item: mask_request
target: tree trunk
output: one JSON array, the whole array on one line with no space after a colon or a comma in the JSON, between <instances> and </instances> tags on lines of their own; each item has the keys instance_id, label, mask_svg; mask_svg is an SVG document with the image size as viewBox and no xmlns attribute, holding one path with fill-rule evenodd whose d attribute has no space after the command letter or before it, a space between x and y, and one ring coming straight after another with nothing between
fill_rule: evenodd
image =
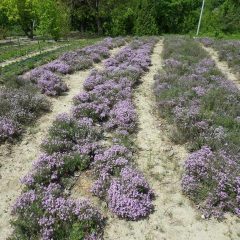
<instances>
[{"instance_id":1,"label":"tree trunk","mask_svg":"<svg viewBox=\"0 0 240 240\"><path fill-rule=\"evenodd\" d=\"M101 35L102 34L101 23L99 16L96 17L97 31L98 35Z\"/></svg>"},{"instance_id":2,"label":"tree trunk","mask_svg":"<svg viewBox=\"0 0 240 240\"><path fill-rule=\"evenodd\" d=\"M99 14L99 8L100 0L96 0L96 17L97 31L98 35L101 35L102 34L101 23L100 17Z\"/></svg>"},{"instance_id":3,"label":"tree trunk","mask_svg":"<svg viewBox=\"0 0 240 240\"><path fill-rule=\"evenodd\" d=\"M80 31L82 35L84 32L84 26L82 21L80 24Z\"/></svg>"},{"instance_id":4,"label":"tree trunk","mask_svg":"<svg viewBox=\"0 0 240 240\"><path fill-rule=\"evenodd\" d=\"M29 32L29 37L32 41L33 40L34 34L33 33L33 29L31 28Z\"/></svg>"}]
</instances>

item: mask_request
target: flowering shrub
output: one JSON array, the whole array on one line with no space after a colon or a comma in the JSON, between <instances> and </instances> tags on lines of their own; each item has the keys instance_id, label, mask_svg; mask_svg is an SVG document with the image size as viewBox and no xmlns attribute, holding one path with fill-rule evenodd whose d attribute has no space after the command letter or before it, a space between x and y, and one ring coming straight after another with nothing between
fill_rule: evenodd
<instances>
[{"instance_id":1,"label":"flowering shrub","mask_svg":"<svg viewBox=\"0 0 240 240\"><path fill-rule=\"evenodd\" d=\"M43 93L49 96L57 96L61 94L62 92L66 92L68 89L67 85L61 81L60 77L59 77L50 71L46 70L43 70L42 74L39 77L37 81L37 85L41 91Z\"/></svg>"},{"instance_id":2,"label":"flowering shrub","mask_svg":"<svg viewBox=\"0 0 240 240\"><path fill-rule=\"evenodd\" d=\"M100 239L102 235L101 231L103 219L99 212L86 200L76 201L59 196L60 188L59 184L50 184L49 186L36 190L31 190L23 193L17 200L13 208L13 213L20 218L14 222L17 227L15 237L18 239L22 239L26 237L46 240L55 239L77 239L87 239L93 236ZM27 226L27 232L25 231Z\"/></svg>"},{"instance_id":3,"label":"flowering shrub","mask_svg":"<svg viewBox=\"0 0 240 240\"><path fill-rule=\"evenodd\" d=\"M164 57L165 63L164 67L165 73L161 72L155 76L155 92L161 114L171 123L175 124L177 131L173 132L172 138L177 142L188 143L190 150L194 151L186 161L185 168L185 173L182 182L184 192L199 205L209 218L210 215L218 217L222 216L224 212L228 211L233 212L238 214L236 210L237 206L236 197L233 192L236 187L236 182L237 172L233 178L228 175L233 167L238 169L236 160L238 156L239 148L239 143L240 125L236 120L239 115L240 97L239 92L234 84L224 77L222 73L217 69L213 60L209 59L206 52L194 41L186 37L167 37L165 40ZM226 198L222 196L217 184L221 182L223 176L228 178L229 191Z\"/></svg>"},{"instance_id":4,"label":"flowering shrub","mask_svg":"<svg viewBox=\"0 0 240 240\"><path fill-rule=\"evenodd\" d=\"M124 146L118 145L114 145L109 148L100 153L99 153L95 155L93 165L95 174L98 176L101 175L102 172L109 173L113 176L118 176L119 172L120 172L121 168L129 164L129 160L126 159L132 159L132 155L131 151Z\"/></svg>"},{"instance_id":5,"label":"flowering shrub","mask_svg":"<svg viewBox=\"0 0 240 240\"><path fill-rule=\"evenodd\" d=\"M12 121L12 120L5 117L0 117L0 142L1 142L7 139L10 139L19 134L20 134L20 129L17 124L16 122Z\"/></svg>"},{"instance_id":6,"label":"flowering shrub","mask_svg":"<svg viewBox=\"0 0 240 240\"><path fill-rule=\"evenodd\" d=\"M135 130L136 126L136 114L135 109L131 101L125 100L123 101L119 101L113 108L110 112L110 118L108 122L108 127L112 128L116 128L120 130L125 130L131 132L132 132Z\"/></svg>"},{"instance_id":7,"label":"flowering shrub","mask_svg":"<svg viewBox=\"0 0 240 240\"><path fill-rule=\"evenodd\" d=\"M0 123L1 121L0 128L0 141L12 139L17 136L21 133L21 129L23 129L23 125L28 124L32 122L43 113L50 110L50 105L46 98L40 94L36 94L35 90L26 88L16 89L12 89L0 88Z\"/></svg>"},{"instance_id":8,"label":"flowering shrub","mask_svg":"<svg viewBox=\"0 0 240 240\"><path fill-rule=\"evenodd\" d=\"M152 211L153 207L152 203L153 193L145 179L142 175L135 170L129 167L126 167L121 170L119 178L113 180L110 185L107 198L108 198L109 206L112 211L120 217L129 218L127 219L135 220L147 216Z\"/></svg>"},{"instance_id":9,"label":"flowering shrub","mask_svg":"<svg viewBox=\"0 0 240 240\"><path fill-rule=\"evenodd\" d=\"M71 69L70 65L66 64L66 63L59 60L54 60L56 61L52 61L43 67L51 71L56 72L63 74L66 74L71 73L72 69Z\"/></svg>"},{"instance_id":10,"label":"flowering shrub","mask_svg":"<svg viewBox=\"0 0 240 240\"><path fill-rule=\"evenodd\" d=\"M49 63L30 71L30 80L34 83L40 88L41 92L49 96L59 96L62 92L66 92L68 89L65 83L64 83L60 74L66 74L74 72L74 71L86 69L92 67L93 62L99 62L103 59L109 57L109 50L113 47L125 44L125 40L117 38L117 39L108 38L97 44L83 48L74 52L67 52L57 59ZM28 78L23 76L23 79ZM25 74L26 77L29 73Z\"/></svg>"},{"instance_id":11,"label":"flowering shrub","mask_svg":"<svg viewBox=\"0 0 240 240\"><path fill-rule=\"evenodd\" d=\"M107 104L100 104L93 102L89 103L82 103L74 107L72 111L74 117L76 118L85 117L89 117L93 119L95 121L99 121L102 119L104 119L107 115L109 111L109 106L108 108Z\"/></svg>"},{"instance_id":12,"label":"flowering shrub","mask_svg":"<svg viewBox=\"0 0 240 240\"><path fill-rule=\"evenodd\" d=\"M70 66L73 71L81 70L89 68L93 65L93 61L89 56L82 53L82 51L78 51L80 52L71 52L65 53L61 58L60 56L60 61L61 61Z\"/></svg>"},{"instance_id":13,"label":"flowering shrub","mask_svg":"<svg viewBox=\"0 0 240 240\"><path fill-rule=\"evenodd\" d=\"M200 205L206 217L208 217L212 215L218 217L222 217L225 211L230 211L240 216L239 206L240 200L240 186L239 181L240 171L240 167L238 163L239 156L232 156L223 151L213 152L209 147L205 146L199 150L191 154L185 162L185 172L182 181L183 191L187 194Z\"/></svg>"},{"instance_id":14,"label":"flowering shrub","mask_svg":"<svg viewBox=\"0 0 240 240\"><path fill-rule=\"evenodd\" d=\"M213 39L209 38L200 38L198 39L204 46L208 47L213 45L214 41Z\"/></svg>"}]
</instances>

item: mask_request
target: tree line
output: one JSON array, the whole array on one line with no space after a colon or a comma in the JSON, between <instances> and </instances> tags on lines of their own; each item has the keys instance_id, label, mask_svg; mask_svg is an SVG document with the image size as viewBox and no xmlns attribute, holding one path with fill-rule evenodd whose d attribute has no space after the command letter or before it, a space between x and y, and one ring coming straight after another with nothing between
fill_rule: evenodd
<instances>
[{"instance_id":1,"label":"tree line","mask_svg":"<svg viewBox=\"0 0 240 240\"><path fill-rule=\"evenodd\" d=\"M17 27L21 28L25 35L31 38L35 35L50 37L56 40L65 35L72 30L76 30L85 33L92 33L100 35L153 35L165 33L176 33L183 34L195 31L199 16L202 0L110 0L1 0L0 7L0 30L2 35L6 35L9 30ZM240 33L240 0L212 0L206 2L202 25L201 32L209 32L217 34L222 33L227 34Z\"/></svg>"}]
</instances>

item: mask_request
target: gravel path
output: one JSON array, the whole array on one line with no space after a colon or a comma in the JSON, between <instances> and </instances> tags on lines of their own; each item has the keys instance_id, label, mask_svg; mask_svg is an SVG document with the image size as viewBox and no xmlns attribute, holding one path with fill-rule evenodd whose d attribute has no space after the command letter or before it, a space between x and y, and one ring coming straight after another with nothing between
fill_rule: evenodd
<instances>
[{"instance_id":1,"label":"gravel path","mask_svg":"<svg viewBox=\"0 0 240 240\"><path fill-rule=\"evenodd\" d=\"M234 82L240 91L240 76L236 74L235 75L229 67L228 68L228 63L225 61L220 61L219 58L218 52L213 49L214 48L208 47L204 47L202 44L203 49L208 52L212 59L215 61L216 65L222 72L226 77L228 79Z\"/></svg>"}]
</instances>

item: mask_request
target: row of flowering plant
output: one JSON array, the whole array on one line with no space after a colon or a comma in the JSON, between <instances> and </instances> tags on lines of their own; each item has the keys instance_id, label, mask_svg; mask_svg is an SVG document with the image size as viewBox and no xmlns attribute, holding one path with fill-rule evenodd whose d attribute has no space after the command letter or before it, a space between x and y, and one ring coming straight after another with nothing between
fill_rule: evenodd
<instances>
[{"instance_id":1,"label":"row of flowering plant","mask_svg":"<svg viewBox=\"0 0 240 240\"><path fill-rule=\"evenodd\" d=\"M102 134L102 130L94 124L94 120L87 107L81 111L81 108L76 114L76 110L71 114L62 113L55 120L50 128L47 138L41 144L42 152L38 158L34 163L32 169L21 181L24 186L23 194L17 200L13 208L13 213L16 217L16 220L12 222L15 227L12 239L41 239L45 240L56 239L69 239L73 240L80 239L101 239L104 220L102 216L96 208L92 206L90 202L84 199L76 200L69 198L69 190L73 183L75 171L83 171L89 167L95 151L98 147L98 142L101 138ZM108 48L113 47L111 39L107 39ZM84 49L91 52L91 47Z\"/></svg>"},{"instance_id":2,"label":"row of flowering plant","mask_svg":"<svg viewBox=\"0 0 240 240\"><path fill-rule=\"evenodd\" d=\"M94 126L92 119L88 118L77 119L66 114L60 114L56 119L49 131L49 135L42 143L42 153L34 163L32 169L21 181L24 186L24 190L21 196L17 200L13 208L13 214L17 217L13 224L15 228L13 239L39 238L44 240L57 239L101 239L104 220L98 210L92 206L90 202L84 199L76 200L69 198L69 192L64 190L71 188L74 174L77 171L83 171L89 167L94 150L97 148L97 142L101 136L101 131Z\"/></svg>"},{"instance_id":3,"label":"row of flowering plant","mask_svg":"<svg viewBox=\"0 0 240 240\"><path fill-rule=\"evenodd\" d=\"M22 133L23 126L31 123L37 119L42 113L50 110L50 104L47 100L46 97L38 93L36 89L32 88L9 89L9 88L2 87L0 90L0 144L7 140L12 141L18 136Z\"/></svg>"},{"instance_id":4,"label":"row of flowering plant","mask_svg":"<svg viewBox=\"0 0 240 240\"><path fill-rule=\"evenodd\" d=\"M91 75L87 78L84 84L86 91L76 97L76 108L72 111L84 106L96 106L90 111L96 115L95 122L101 125L101 127L106 136L108 136L106 141L98 148L91 166L94 172L94 176L97 178L92 187L92 193L102 199L106 201L109 208L113 213L122 218L133 220L137 220L149 215L153 209L152 201L154 194L142 173L136 170L133 163L133 150L128 143L132 133L136 132L137 128L137 114L132 99L132 94L134 86L138 83L142 74L147 71L150 64L150 57L153 47L157 39L134 40L130 45L124 48L113 58L109 58L105 63L105 70L101 71L93 71Z\"/></svg>"},{"instance_id":5,"label":"row of flowering plant","mask_svg":"<svg viewBox=\"0 0 240 240\"><path fill-rule=\"evenodd\" d=\"M68 52L64 54L57 59L49 63L35 69L25 74L22 78L38 86L41 92L49 96L57 96L64 92L65 92L69 89L62 79L62 75L69 74L75 71L87 69L93 66L93 64L99 62L103 59L109 57L109 50L115 47L123 45L126 41L122 38L106 38L101 42L97 44L90 46L85 47L81 49L72 52Z\"/></svg>"},{"instance_id":6,"label":"row of flowering plant","mask_svg":"<svg viewBox=\"0 0 240 240\"><path fill-rule=\"evenodd\" d=\"M240 94L237 88L232 82L225 78L221 72L217 69L214 62L200 46L199 44L190 38L184 37L166 37L164 43L164 53L163 51L164 64L163 71L159 72L155 77L155 92L159 110L162 116L166 118L173 126L172 136L173 140L179 143L188 143L189 149L192 152L187 159L184 166L184 173L182 179L183 192L189 196L199 207L207 217L214 216L219 218L223 216L225 212L231 212L240 216L240 190L239 186L240 166L239 162L240 130Z\"/></svg>"},{"instance_id":7,"label":"row of flowering plant","mask_svg":"<svg viewBox=\"0 0 240 240\"><path fill-rule=\"evenodd\" d=\"M109 50L115 47L119 47L125 43L125 38L107 38L95 45L89 46L74 52L68 52L64 54L59 58L47 64L37 68L21 77L26 81L34 82L34 85L31 84L26 87L18 89L14 89L0 88L0 143L6 140L12 140L22 132L23 126L32 122L43 113L50 110L50 104L44 96L38 93L38 88L40 88L42 93L52 96L55 96L60 94L68 89L67 85L63 82L62 77L63 74L67 74L77 70L85 69L93 66L93 62L98 62L109 56Z\"/></svg>"},{"instance_id":8,"label":"row of flowering plant","mask_svg":"<svg viewBox=\"0 0 240 240\"><path fill-rule=\"evenodd\" d=\"M220 61L226 61L231 68L237 73L240 74L240 41L238 40L215 40L211 38L199 38L198 40L206 47L213 47L216 51L217 49Z\"/></svg>"}]
</instances>

